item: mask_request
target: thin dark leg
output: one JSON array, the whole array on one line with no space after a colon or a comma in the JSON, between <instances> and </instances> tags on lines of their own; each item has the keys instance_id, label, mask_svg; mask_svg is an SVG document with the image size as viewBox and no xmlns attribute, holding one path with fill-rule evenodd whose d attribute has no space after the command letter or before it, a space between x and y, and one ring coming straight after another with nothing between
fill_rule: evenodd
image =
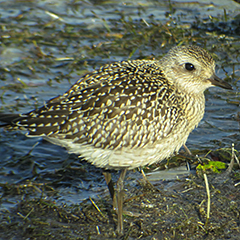
<instances>
[{"instance_id":1,"label":"thin dark leg","mask_svg":"<svg viewBox=\"0 0 240 240\"><path fill-rule=\"evenodd\" d=\"M123 234L123 205L124 187L124 180L127 170L128 169L124 169L122 170L121 170L119 178L117 182L117 186L116 190L117 194L117 206L118 222L117 231L119 234Z\"/></svg>"},{"instance_id":2,"label":"thin dark leg","mask_svg":"<svg viewBox=\"0 0 240 240\"><path fill-rule=\"evenodd\" d=\"M105 178L106 183L107 183L111 198L112 198L113 202L113 208L115 211L117 206L116 199L116 195L114 189L114 184L111 178L111 173L107 171L103 171L103 174Z\"/></svg>"}]
</instances>

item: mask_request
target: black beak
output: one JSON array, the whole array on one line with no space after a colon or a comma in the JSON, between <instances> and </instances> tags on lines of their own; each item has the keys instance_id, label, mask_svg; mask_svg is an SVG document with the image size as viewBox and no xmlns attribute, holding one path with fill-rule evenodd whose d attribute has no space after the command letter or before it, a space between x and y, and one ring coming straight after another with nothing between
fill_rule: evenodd
<instances>
[{"instance_id":1,"label":"black beak","mask_svg":"<svg viewBox=\"0 0 240 240\"><path fill-rule=\"evenodd\" d=\"M220 88L228 89L232 90L233 89L231 85L228 83L224 81L214 74L210 79L211 83L215 86L222 87Z\"/></svg>"}]
</instances>

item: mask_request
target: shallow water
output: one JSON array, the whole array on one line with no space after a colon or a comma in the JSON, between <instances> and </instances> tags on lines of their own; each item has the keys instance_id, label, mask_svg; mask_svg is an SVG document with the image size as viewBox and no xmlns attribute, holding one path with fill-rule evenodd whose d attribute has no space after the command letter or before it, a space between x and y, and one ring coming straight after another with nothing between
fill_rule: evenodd
<instances>
[{"instance_id":1,"label":"shallow water","mask_svg":"<svg viewBox=\"0 0 240 240\"><path fill-rule=\"evenodd\" d=\"M139 29L134 32L134 24L140 23L147 27L151 24L168 23L182 29L191 29L193 41L208 49L213 49L218 58L217 75L222 78L228 78L230 83L234 85L234 91L212 88L206 92L206 114L199 126L189 137L187 145L190 149L208 149L213 150L225 147L230 147L233 142L236 149L240 150L239 139L239 67L240 63L239 50L239 31L232 21L239 21L238 13L240 9L240 5L232 1L215 1L209 4L204 1L170 1L139 1L78 1L7 1L0 1L1 26L2 30L1 34L2 44L0 48L1 82L0 80L1 111L26 112L41 104L48 99L64 92L77 80L80 75L97 67L107 62L145 57L152 55L156 58L167 52L168 41L159 42L157 48L150 45L136 45L136 51L131 51L128 46L119 50L115 49L111 41L123 37L128 38L130 42L139 33ZM0 183L7 183L21 184L28 179L37 182L51 182L58 190L58 194L54 197L61 203L77 203L82 200L102 194L107 194L105 183L100 170L81 161L74 155L69 156L64 149L41 140L41 138L26 138L22 132L7 132L1 129L0 134ZM137 172L128 174L128 182L134 186L141 175ZM224 27L215 21L212 26L209 19L226 19ZM3 197L3 207L9 207L9 203L4 202L7 198ZM129 21L129 29L123 29ZM201 38L201 28L205 34ZM223 52L228 48L231 52ZM95 36L94 31L101 35ZM169 42L170 47L175 44ZM126 34L131 29L131 34ZM184 42L184 32L182 36ZM16 201L15 197L12 202Z\"/></svg>"}]
</instances>

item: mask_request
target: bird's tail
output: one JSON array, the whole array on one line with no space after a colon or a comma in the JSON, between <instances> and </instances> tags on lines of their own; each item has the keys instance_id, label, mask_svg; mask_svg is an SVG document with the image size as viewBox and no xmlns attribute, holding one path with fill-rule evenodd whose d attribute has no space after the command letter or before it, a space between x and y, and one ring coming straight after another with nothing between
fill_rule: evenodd
<instances>
[{"instance_id":1,"label":"bird's tail","mask_svg":"<svg viewBox=\"0 0 240 240\"><path fill-rule=\"evenodd\" d=\"M1 113L0 111L0 127L5 127L9 129L16 127L16 122L17 122L23 118L20 114L11 114Z\"/></svg>"}]
</instances>

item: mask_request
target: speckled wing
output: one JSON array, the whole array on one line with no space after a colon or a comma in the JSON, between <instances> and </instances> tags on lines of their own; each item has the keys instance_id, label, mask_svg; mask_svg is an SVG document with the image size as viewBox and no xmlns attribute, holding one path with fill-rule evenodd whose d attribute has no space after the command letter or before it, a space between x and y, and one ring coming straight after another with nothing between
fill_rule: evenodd
<instances>
[{"instance_id":1,"label":"speckled wing","mask_svg":"<svg viewBox=\"0 0 240 240\"><path fill-rule=\"evenodd\" d=\"M62 96L57 97L49 101L41 108L29 113L15 124L22 126L29 130L29 135L37 135L48 136L63 140L70 140L74 143L79 144L89 144L98 148L109 149L134 148L143 147L167 136L173 129L177 122L182 116L181 108L179 108L170 83L165 79L163 74L154 61L141 61L137 60L116 63L104 66L98 70L86 75L82 78L68 91Z\"/></svg>"}]
</instances>

